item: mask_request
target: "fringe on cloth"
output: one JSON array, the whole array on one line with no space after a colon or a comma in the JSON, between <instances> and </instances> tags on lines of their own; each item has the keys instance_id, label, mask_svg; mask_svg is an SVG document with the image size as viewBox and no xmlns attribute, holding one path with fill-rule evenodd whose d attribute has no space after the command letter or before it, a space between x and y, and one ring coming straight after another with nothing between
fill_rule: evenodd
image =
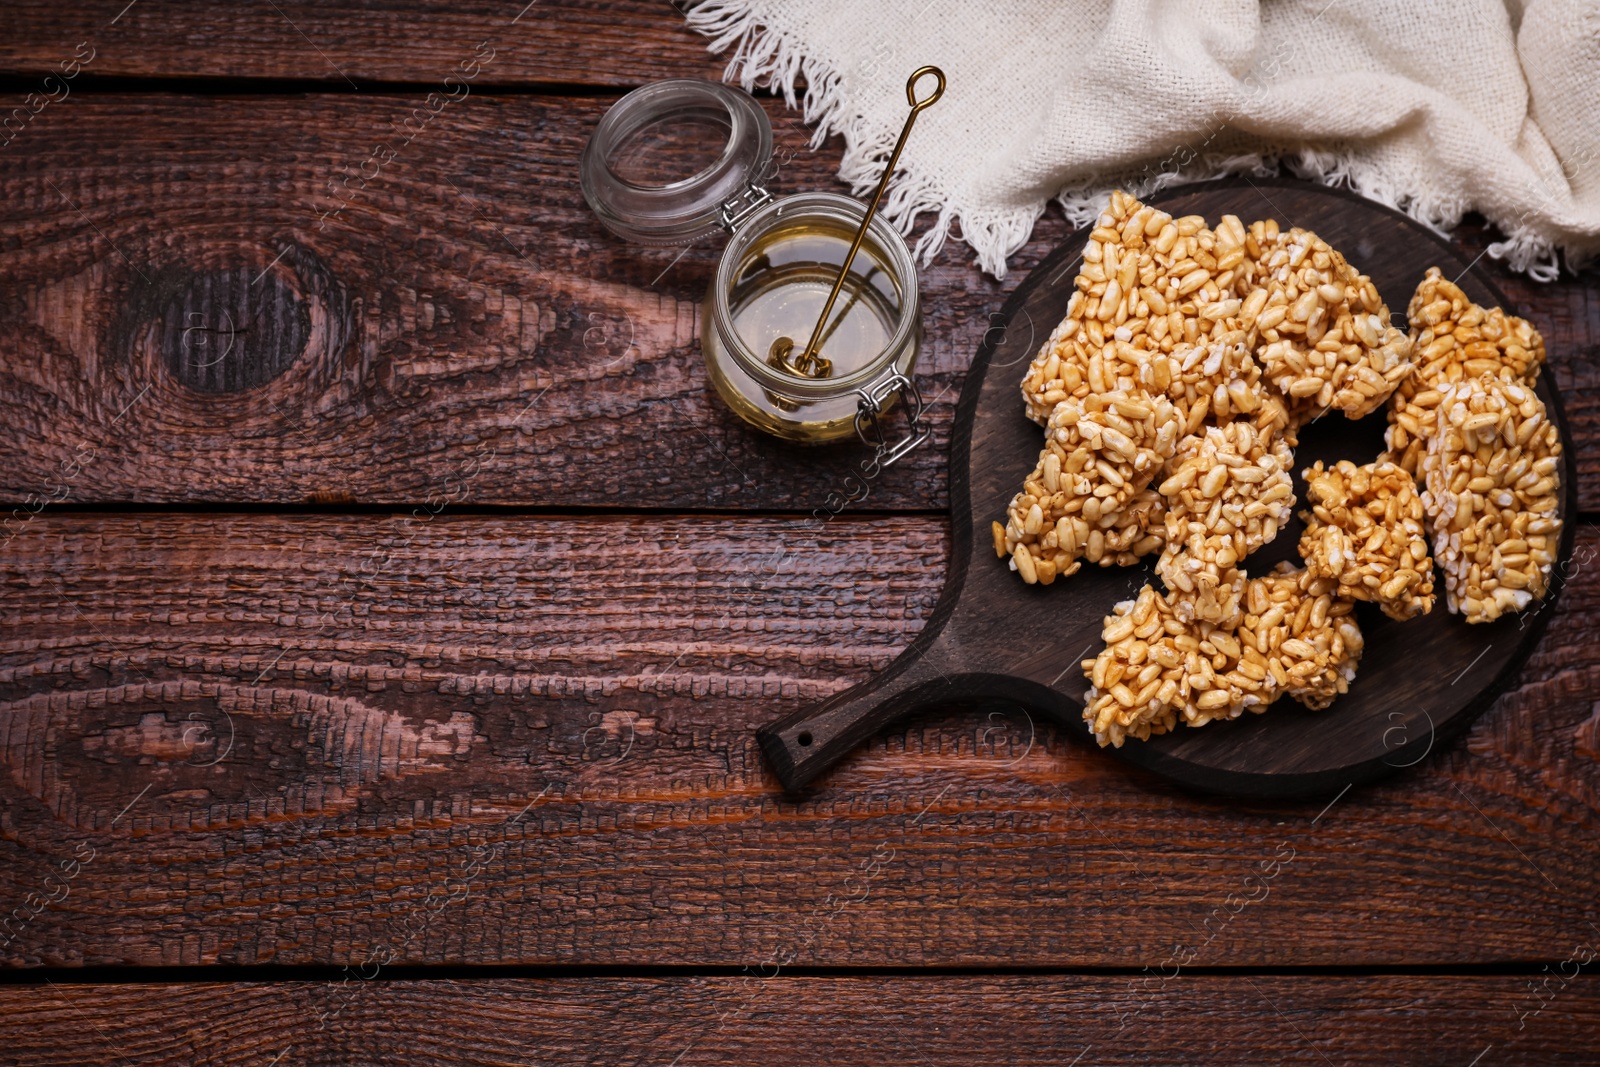
<instances>
[{"instance_id":1,"label":"fringe on cloth","mask_svg":"<svg viewBox=\"0 0 1600 1067\"><path fill-rule=\"evenodd\" d=\"M874 189L896 141L896 131L872 131L860 116L846 112L841 76L830 64L801 52L801 43L759 22L747 0L686 0L686 24L709 39L708 49L716 54L732 50L724 76L749 91L760 87L781 93L788 108L800 108L803 122L814 127L809 146L815 150L834 132L844 137L845 149L838 176L859 197ZM1402 212L1437 233L1448 234L1473 205L1428 198L1396 185L1392 178L1352 152L1305 147L1268 149L1244 154L1197 154L1182 170L1134 171L1101 175L1068 184L1053 197L1074 225L1088 225L1099 215L1113 190L1120 188L1141 199L1168 188L1234 175L1273 176L1285 173L1333 187L1343 187ZM937 216L912 249L926 267L941 250L954 227L975 253L979 268L997 278L1005 277L1007 259L1025 244L1049 200L1005 212L960 205L930 180L901 165L892 178L878 213L903 234L909 234L922 214L932 212ZM1489 246L1486 254L1539 281L1552 281L1558 276L1560 259L1554 243L1516 218L1488 218L1507 237ZM795 89L801 75L808 86L802 99ZM1582 265L1569 253L1568 260L1575 269Z\"/></svg>"}]
</instances>

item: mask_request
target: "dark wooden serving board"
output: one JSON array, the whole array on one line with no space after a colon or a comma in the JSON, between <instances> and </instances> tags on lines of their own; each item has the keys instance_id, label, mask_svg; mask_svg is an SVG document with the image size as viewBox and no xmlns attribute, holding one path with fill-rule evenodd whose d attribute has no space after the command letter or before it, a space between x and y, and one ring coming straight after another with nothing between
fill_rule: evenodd
<instances>
[{"instance_id":1,"label":"dark wooden serving board","mask_svg":"<svg viewBox=\"0 0 1600 1067\"><path fill-rule=\"evenodd\" d=\"M1036 461L1043 434L1023 413L1018 384L1025 367L1066 311L1087 233L1082 229L1040 264L1007 303L999 323L986 334L963 390L950 449L952 566L940 603L917 640L879 675L819 705L781 719L758 732L764 753L787 788L800 789L885 725L920 708L993 700L1011 701L1056 720L1094 745L1080 714L1087 685L1079 661L1099 651L1103 617L1153 579L1153 567L1086 568L1049 586L1026 586L994 552L989 531ZM1210 791L1262 797L1309 797L1415 764L1472 720L1506 684L1532 649L1550 616L1571 556L1576 475L1573 446L1547 374L1537 385L1565 446L1562 515L1567 520L1551 592L1539 606L1488 625L1471 626L1446 610L1442 575L1435 581L1439 604L1430 615L1400 624L1365 603L1357 607L1367 643L1355 683L1329 710L1311 711L1286 698L1260 714L1125 744L1116 754L1180 782ZM1151 201L1175 216L1199 213L1214 223L1227 213L1314 230L1372 278L1390 309L1402 315L1426 268L1437 265L1479 304L1507 306L1486 274L1457 255L1448 243L1406 216L1348 192L1282 179L1230 179L1187 188ZM1299 471L1319 459L1369 461L1384 448L1382 410L1358 423L1331 414L1303 431L1295 456L1296 500L1305 499ZM1298 560L1299 518L1248 560L1249 572L1261 575L1281 559Z\"/></svg>"}]
</instances>

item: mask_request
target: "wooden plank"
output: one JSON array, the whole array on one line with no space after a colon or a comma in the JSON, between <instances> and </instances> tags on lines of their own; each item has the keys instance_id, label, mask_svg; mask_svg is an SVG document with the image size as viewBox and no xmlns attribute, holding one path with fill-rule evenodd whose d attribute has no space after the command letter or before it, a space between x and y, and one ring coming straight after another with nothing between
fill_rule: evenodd
<instances>
[{"instance_id":1,"label":"wooden plank","mask_svg":"<svg viewBox=\"0 0 1600 1067\"><path fill-rule=\"evenodd\" d=\"M0 500L30 506L41 501L381 502L671 508L779 508L808 512L851 490L864 448L796 449L745 427L710 393L698 353L698 306L718 259L715 241L678 253L635 249L604 232L585 205L578 185L576 159L606 100L470 96L425 121L412 118L421 95L214 98L159 95L72 97L43 111L0 156L0 180L10 192L0 214L0 341L13 356L0 373L11 416L0 440ZM931 407L934 440L868 485L873 508L926 510L946 504L945 452L964 370L1013 286L1066 232L1054 215L1043 220L1004 284L980 276L953 242L923 274L926 338L916 378ZM1561 385L1580 452L1580 506L1600 509L1600 301L1595 274L1516 292L1550 340L1552 372ZM836 187L837 144L813 154L795 116L769 103L782 169L772 184L781 192ZM383 143L397 154L385 162L371 155Z\"/></svg>"},{"instance_id":2,"label":"wooden plank","mask_svg":"<svg viewBox=\"0 0 1600 1067\"><path fill-rule=\"evenodd\" d=\"M575 163L603 100L475 97L450 105L363 189L358 174L370 152L409 120L418 98L70 98L0 158L8 190L0 272L0 339L16 356L0 374L13 415L0 442L0 499L271 501L341 500L656 507L820 508L869 455L861 446L800 450L745 427L710 392L697 347L699 301L716 264L716 241L687 252L638 250L605 233L583 201ZM929 509L945 501L944 452L958 384L1002 287L973 279L952 248L928 275L927 334L917 378L933 409L935 440L870 486L877 507ZM780 190L826 187L836 159L810 154L803 126L776 114ZM128 128L141 130L137 160L126 149Z\"/></svg>"},{"instance_id":3,"label":"wooden plank","mask_svg":"<svg viewBox=\"0 0 1600 1067\"><path fill-rule=\"evenodd\" d=\"M0 40L0 73L43 75L59 72L59 61L73 57L80 42L89 42L87 72L95 76L317 80L342 88L369 81L439 83L486 40L494 50L492 81L506 85L580 84L601 87L631 87L648 78L719 77L726 61L708 54L705 38L686 29L682 17L665 2L566 0L558 4L514 0L395 5L379 11L361 3L285 0L263 5L215 5L196 0L107 5L92 11L70 10L37 0L7 4L7 32Z\"/></svg>"},{"instance_id":4,"label":"wooden plank","mask_svg":"<svg viewBox=\"0 0 1600 1067\"><path fill-rule=\"evenodd\" d=\"M145 1065L278 1064L357 1061L410 1067L514 1063L861 1064L1083 1063L1150 1066L1222 1063L1326 1064L1437 1067L1591 1064L1600 1015L1600 978L1580 971L1580 961L1600 951L1590 933L1577 950L1535 976L1387 976L1110 975L1104 976L794 977L765 971L730 977L600 978L453 981L361 980L364 970L326 983L21 986L0 991L0 1040L19 1062L35 1065L123 1062Z\"/></svg>"},{"instance_id":5,"label":"wooden plank","mask_svg":"<svg viewBox=\"0 0 1600 1067\"><path fill-rule=\"evenodd\" d=\"M946 561L943 525L932 517L840 517L822 527L780 517L417 518L44 514L22 527L4 555L0 596L0 891L9 964L344 964L380 953L404 963L744 964L791 946L798 965L1215 966L1386 965L1543 960L1589 928L1600 835L1600 571L1600 529L1582 530L1567 590L1521 680L1459 741L1395 737L1396 762L1419 765L1383 783L1305 804L1246 803L1193 795L998 707L939 712L886 730L798 801L782 798L756 750L755 726L866 677L912 639L930 614Z\"/></svg>"}]
</instances>

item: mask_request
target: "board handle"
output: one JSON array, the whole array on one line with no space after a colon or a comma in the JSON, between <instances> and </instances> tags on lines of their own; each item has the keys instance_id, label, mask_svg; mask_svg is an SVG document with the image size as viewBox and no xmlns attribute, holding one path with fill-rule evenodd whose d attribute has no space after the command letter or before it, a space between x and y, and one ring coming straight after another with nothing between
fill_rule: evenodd
<instances>
[{"instance_id":1,"label":"board handle","mask_svg":"<svg viewBox=\"0 0 1600 1067\"><path fill-rule=\"evenodd\" d=\"M843 758L846 754L896 718L917 707L937 701L942 691L949 690L958 668L942 634L939 639L909 648L880 674L821 703L805 708L757 730L757 738L768 762L788 792L800 790Z\"/></svg>"}]
</instances>

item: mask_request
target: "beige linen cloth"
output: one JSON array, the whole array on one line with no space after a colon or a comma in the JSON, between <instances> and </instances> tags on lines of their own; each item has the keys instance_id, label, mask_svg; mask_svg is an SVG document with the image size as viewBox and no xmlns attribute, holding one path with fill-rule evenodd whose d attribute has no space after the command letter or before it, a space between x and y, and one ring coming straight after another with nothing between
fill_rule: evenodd
<instances>
[{"instance_id":1,"label":"beige linen cloth","mask_svg":"<svg viewBox=\"0 0 1600 1067\"><path fill-rule=\"evenodd\" d=\"M912 0L691 0L687 20L717 51L732 50L728 78L778 88L794 106L797 76L804 76L803 115L818 139L842 133L846 149L839 175L860 194L871 190L906 116L905 79L920 64L938 64L949 77L944 98L919 118L884 206L889 219L908 231L920 212L936 212L936 223L918 243L926 262L953 228L975 250L980 267L999 276L1052 197L1080 224L1096 216L1113 186L1143 196L1168 185L1233 173L1289 173L1353 189L1443 231L1476 208L1506 235L1488 253L1543 281L1556 277L1559 251L1575 266L1600 253L1600 0L1267 0L1104 0L1086 3Z\"/></svg>"}]
</instances>

